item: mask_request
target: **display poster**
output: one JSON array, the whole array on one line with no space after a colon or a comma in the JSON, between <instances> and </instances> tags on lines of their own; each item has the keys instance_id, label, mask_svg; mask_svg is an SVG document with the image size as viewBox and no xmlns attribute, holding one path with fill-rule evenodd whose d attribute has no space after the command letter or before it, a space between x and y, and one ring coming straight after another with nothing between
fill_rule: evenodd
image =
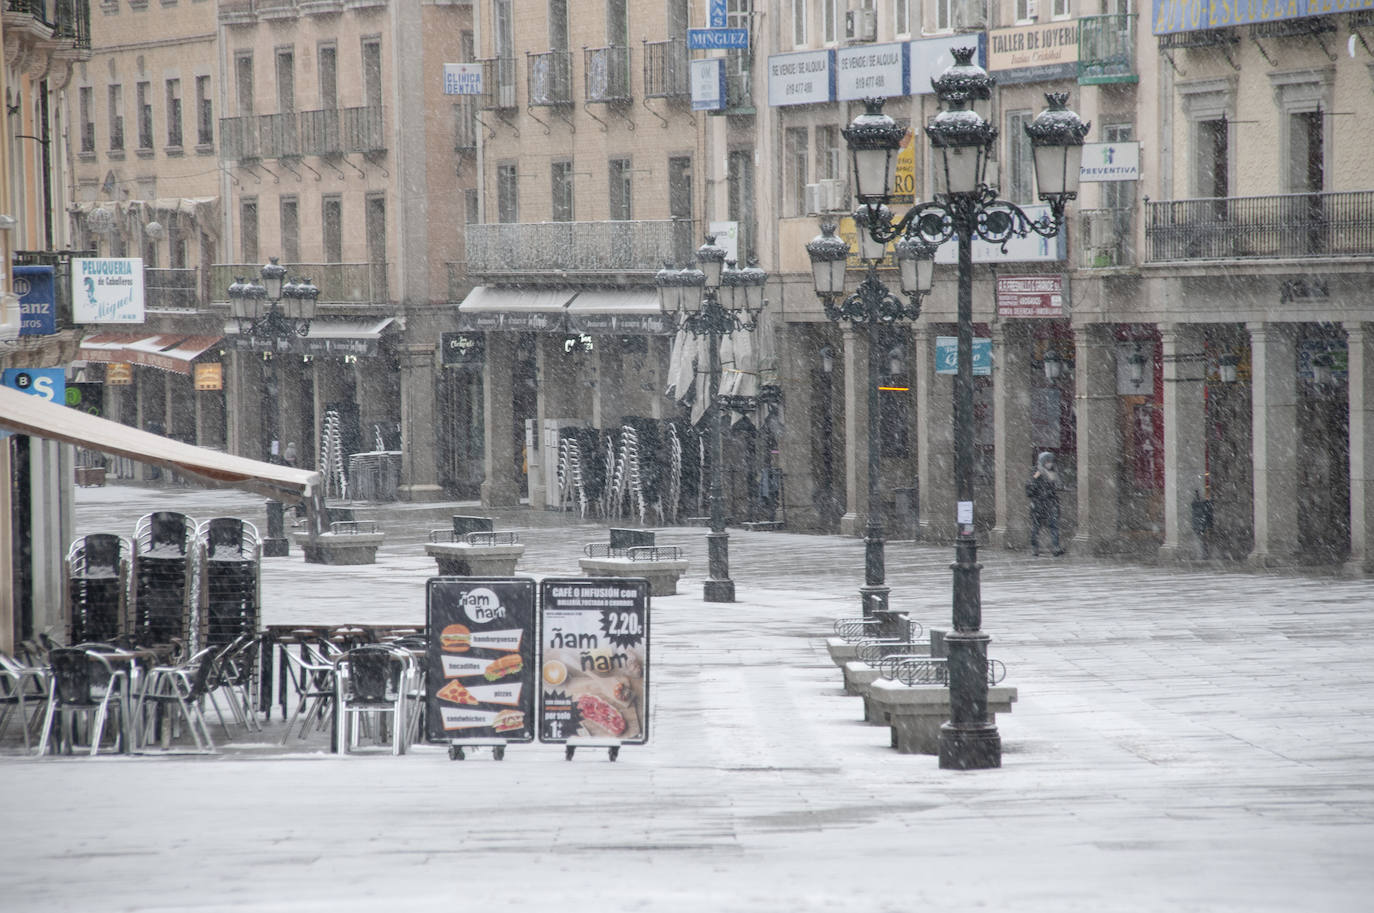
<instances>
[{"instance_id":1,"label":"display poster","mask_svg":"<svg viewBox=\"0 0 1374 913\"><path fill-rule=\"evenodd\" d=\"M956 375L958 371L958 336L936 336L936 375ZM992 343L990 338L974 337L972 341L972 375L977 376L990 376L992 371Z\"/></svg>"},{"instance_id":2,"label":"display poster","mask_svg":"<svg viewBox=\"0 0 1374 913\"><path fill-rule=\"evenodd\" d=\"M118 362L120 363L106 363L105 368L105 378L104 382L106 386L131 386L133 382L132 363Z\"/></svg>"},{"instance_id":3,"label":"display poster","mask_svg":"<svg viewBox=\"0 0 1374 913\"><path fill-rule=\"evenodd\" d=\"M193 371L194 389L198 391L218 391L223 389L223 366L221 362L209 362L193 365Z\"/></svg>"},{"instance_id":4,"label":"display poster","mask_svg":"<svg viewBox=\"0 0 1374 913\"><path fill-rule=\"evenodd\" d=\"M141 324L145 322L143 262L141 258L75 258L70 261L72 272L71 285L73 320L77 323Z\"/></svg>"},{"instance_id":5,"label":"display poster","mask_svg":"<svg viewBox=\"0 0 1374 913\"><path fill-rule=\"evenodd\" d=\"M882 45L857 45L838 50L835 55L836 74L836 96L838 100L856 100L876 97L907 96L909 88L909 56L905 44L886 44Z\"/></svg>"},{"instance_id":6,"label":"display poster","mask_svg":"<svg viewBox=\"0 0 1374 913\"><path fill-rule=\"evenodd\" d=\"M646 743L648 739L649 633L649 584L641 578L552 578L541 581L541 664L539 737L542 742L564 742L574 738L608 739L624 744Z\"/></svg>"},{"instance_id":7,"label":"display poster","mask_svg":"<svg viewBox=\"0 0 1374 913\"><path fill-rule=\"evenodd\" d=\"M13 289L20 299L21 317L20 335L54 335L57 331L54 270L50 265L20 265L13 268L12 277Z\"/></svg>"},{"instance_id":8,"label":"display poster","mask_svg":"<svg viewBox=\"0 0 1374 913\"><path fill-rule=\"evenodd\" d=\"M426 666L427 735L433 741L492 740L527 742L533 739L534 705L535 582L528 578L433 577L427 580L426 601L428 640Z\"/></svg>"},{"instance_id":9,"label":"display poster","mask_svg":"<svg viewBox=\"0 0 1374 913\"><path fill-rule=\"evenodd\" d=\"M835 98L835 83L834 52L829 50L818 50L771 55L768 59L768 97L770 106L782 106L829 102Z\"/></svg>"},{"instance_id":10,"label":"display poster","mask_svg":"<svg viewBox=\"0 0 1374 913\"><path fill-rule=\"evenodd\" d=\"M997 311L999 318L1061 318L1065 316L1066 285L1063 274L1033 274L1029 275L998 275L996 282L996 295Z\"/></svg>"},{"instance_id":11,"label":"display poster","mask_svg":"<svg viewBox=\"0 0 1374 913\"><path fill-rule=\"evenodd\" d=\"M726 107L727 95L725 75L725 60L720 58L710 58L690 61L690 86L692 111L709 111L722 110Z\"/></svg>"}]
</instances>

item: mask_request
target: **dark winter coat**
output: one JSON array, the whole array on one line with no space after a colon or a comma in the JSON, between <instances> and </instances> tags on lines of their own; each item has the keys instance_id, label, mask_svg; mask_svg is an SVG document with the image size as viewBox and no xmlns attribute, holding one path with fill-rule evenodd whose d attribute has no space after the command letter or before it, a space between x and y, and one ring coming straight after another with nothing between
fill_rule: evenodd
<instances>
[{"instance_id":1,"label":"dark winter coat","mask_svg":"<svg viewBox=\"0 0 1374 913\"><path fill-rule=\"evenodd\" d=\"M1042 454L1037 462L1037 468L1025 487L1026 495L1029 499L1032 518L1040 522L1057 521L1059 514L1060 503L1056 486L1057 474L1053 471L1047 454Z\"/></svg>"}]
</instances>

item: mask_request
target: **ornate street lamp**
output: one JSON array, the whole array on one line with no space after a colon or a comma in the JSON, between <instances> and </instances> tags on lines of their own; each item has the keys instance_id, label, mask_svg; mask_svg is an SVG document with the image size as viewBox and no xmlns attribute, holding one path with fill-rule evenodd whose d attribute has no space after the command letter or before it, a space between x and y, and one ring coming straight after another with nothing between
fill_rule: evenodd
<instances>
[{"instance_id":1,"label":"ornate street lamp","mask_svg":"<svg viewBox=\"0 0 1374 913\"><path fill-rule=\"evenodd\" d=\"M288 279L288 270L274 257L260 269L261 283L239 277L227 288L231 315L237 320L239 335L269 341L288 340L294 336L306 337L316 313L316 301L320 290L307 278L292 281Z\"/></svg>"},{"instance_id":2,"label":"ornate street lamp","mask_svg":"<svg viewBox=\"0 0 1374 913\"><path fill-rule=\"evenodd\" d=\"M975 48L953 48L954 64L931 82L943 108L925 127L931 144L935 200L916 204L894 224L879 208L889 200L893 177L886 156L895 156L903 134L882 110L883 99L868 99L866 111L843 132L855 160L855 175L868 216L863 229L873 240L885 242L900 236L917 237L937 245L953 238L958 242L957 345L954 415L957 516L956 561L953 568L953 630L947 637L951 716L940 732L940 767L973 770L1001 766L1001 739L987 715L987 636L981 632L981 595L974 520L974 442L972 348L972 244L974 237L1004 246L1012 238L1034 233L1050 238L1059 234L1067 201L1076 198L1078 165L1088 125L1065 107L1067 95L1046 95L1050 107L1025 128L1033 146L1039 198L1049 205L1050 214L1034 220L1017 205L1000 199L983 178L998 130L973 109L973 102L990 99L994 80L972 61ZM872 178L880 175L883 185L874 188Z\"/></svg>"},{"instance_id":3,"label":"ornate street lamp","mask_svg":"<svg viewBox=\"0 0 1374 913\"><path fill-rule=\"evenodd\" d=\"M932 286L935 245L918 236L901 238L895 251L904 303L878 278L877 263L885 254L885 244L875 241L866 230L860 230L860 256L867 264L867 274L854 292L840 300L844 292L844 274L849 245L835 235L835 226L827 222L806 248L812 264L814 286L828 320L867 327L867 448L867 501L865 523L865 583L859 590L863 614L890 625L889 590L885 582L885 541L881 517L879 388L881 376L879 337L881 329L901 321L913 321L920 315L920 301ZM861 208L854 217L875 220L891 217L885 205ZM886 167L876 156L867 165Z\"/></svg>"},{"instance_id":4,"label":"ornate street lamp","mask_svg":"<svg viewBox=\"0 0 1374 913\"><path fill-rule=\"evenodd\" d=\"M704 582L703 597L706 602L734 602L734 584L729 575L728 548L729 537L725 527L723 487L723 421L730 404L722 401L719 390L721 369L719 345L722 337L736 331L752 332L756 327L767 273L753 265L741 271L727 266L727 252L716 244L714 235L707 235L695 258L697 266L675 271L667 266L655 276L663 312L679 314L680 327L695 336L708 338L708 406L712 411L709 429L711 459L709 489L708 579Z\"/></svg>"},{"instance_id":5,"label":"ornate street lamp","mask_svg":"<svg viewBox=\"0 0 1374 913\"><path fill-rule=\"evenodd\" d=\"M290 339L306 336L316 312L316 301L320 292L308 277L293 281L288 278L288 270L274 257L259 270L261 282L239 277L227 288L231 315L236 321L239 335L248 338L248 350L268 352L286 349ZM280 502L270 499L267 503L267 532L263 542L263 556L280 557L289 554L284 531L284 508ZM274 356L271 360L273 386L281 396L279 361ZM267 410L273 417L271 433L275 440L278 435L276 409Z\"/></svg>"}]
</instances>

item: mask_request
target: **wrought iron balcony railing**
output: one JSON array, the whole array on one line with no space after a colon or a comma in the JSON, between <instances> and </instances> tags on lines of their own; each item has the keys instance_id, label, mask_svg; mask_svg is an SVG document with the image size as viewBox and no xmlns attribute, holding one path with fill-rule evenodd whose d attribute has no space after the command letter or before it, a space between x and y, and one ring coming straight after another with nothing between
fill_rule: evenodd
<instances>
[{"instance_id":1,"label":"wrought iron balcony railing","mask_svg":"<svg viewBox=\"0 0 1374 913\"><path fill-rule=\"evenodd\" d=\"M356 152L371 153L385 150L384 108L377 106L358 107L220 118L221 143L225 158L232 160L252 160L262 158L288 158L306 155L333 156Z\"/></svg>"},{"instance_id":2,"label":"wrought iron balcony railing","mask_svg":"<svg viewBox=\"0 0 1374 913\"><path fill-rule=\"evenodd\" d=\"M1136 14L1085 16L1079 20L1078 81L1082 85L1137 82L1139 78L1135 64Z\"/></svg>"},{"instance_id":3,"label":"wrought iron balcony railing","mask_svg":"<svg viewBox=\"0 0 1374 913\"><path fill-rule=\"evenodd\" d=\"M689 69L689 57L685 42L681 39L670 39L665 41L645 42L643 56L644 82L644 95L649 98L685 98L690 96Z\"/></svg>"},{"instance_id":4,"label":"wrought iron balcony railing","mask_svg":"<svg viewBox=\"0 0 1374 913\"><path fill-rule=\"evenodd\" d=\"M590 103L628 104L632 102L629 75L629 47L609 47L584 49L585 100Z\"/></svg>"},{"instance_id":5,"label":"wrought iron balcony railing","mask_svg":"<svg viewBox=\"0 0 1374 913\"><path fill-rule=\"evenodd\" d=\"M317 303L320 308L337 308L353 310L364 308L389 308L392 304L388 288L388 264L384 262L365 263L309 263L283 264L292 278L308 278L321 290ZM210 297L216 304L228 304L228 288L237 278L257 278L263 264L213 264L210 269Z\"/></svg>"},{"instance_id":6,"label":"wrought iron balcony railing","mask_svg":"<svg viewBox=\"0 0 1374 913\"><path fill-rule=\"evenodd\" d=\"M1374 190L1324 193L1157 201L1146 202L1146 242L1149 261L1364 257L1374 256Z\"/></svg>"},{"instance_id":7,"label":"wrought iron balcony railing","mask_svg":"<svg viewBox=\"0 0 1374 913\"><path fill-rule=\"evenodd\" d=\"M198 307L200 301L199 288L199 272L196 268L182 269L144 268L144 284L146 308L150 310L192 310Z\"/></svg>"},{"instance_id":8,"label":"wrought iron balcony railing","mask_svg":"<svg viewBox=\"0 0 1374 913\"><path fill-rule=\"evenodd\" d=\"M4 10L9 13L32 16L36 20L52 29L52 38L58 41L71 41L76 49L89 50L91 46L90 15L90 0L6 0Z\"/></svg>"},{"instance_id":9,"label":"wrought iron balcony railing","mask_svg":"<svg viewBox=\"0 0 1374 913\"><path fill-rule=\"evenodd\" d=\"M753 103L751 81L751 70L748 65L748 57L740 61L739 56L748 52L728 51L726 59L726 110L746 112L753 109Z\"/></svg>"},{"instance_id":10,"label":"wrought iron balcony railing","mask_svg":"<svg viewBox=\"0 0 1374 913\"><path fill-rule=\"evenodd\" d=\"M466 230L467 273L477 282L483 277L516 277L536 282L543 278L554 279L563 274L592 275L638 273L648 275L662 268L666 261L682 266L691 261L699 240L695 221L679 219L671 220L583 222L504 223L467 224Z\"/></svg>"},{"instance_id":11,"label":"wrought iron balcony railing","mask_svg":"<svg viewBox=\"0 0 1374 913\"><path fill-rule=\"evenodd\" d=\"M516 60L513 56L482 59L484 92L480 99L480 107L484 110L507 110L516 108Z\"/></svg>"},{"instance_id":12,"label":"wrought iron balcony railing","mask_svg":"<svg viewBox=\"0 0 1374 913\"><path fill-rule=\"evenodd\" d=\"M570 51L550 51L537 54L527 52L528 82L528 104L532 106L568 106L572 104L572 68Z\"/></svg>"}]
</instances>

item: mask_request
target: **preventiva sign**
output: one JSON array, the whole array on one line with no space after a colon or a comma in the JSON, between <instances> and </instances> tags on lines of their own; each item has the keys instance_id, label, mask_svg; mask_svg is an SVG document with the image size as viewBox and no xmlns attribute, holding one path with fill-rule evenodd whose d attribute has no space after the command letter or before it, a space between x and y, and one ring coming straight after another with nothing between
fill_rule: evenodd
<instances>
[{"instance_id":1,"label":"preventiva sign","mask_svg":"<svg viewBox=\"0 0 1374 913\"><path fill-rule=\"evenodd\" d=\"M1080 182L1092 182L1132 181L1140 178L1140 146L1138 142L1084 143L1080 171Z\"/></svg>"}]
</instances>

